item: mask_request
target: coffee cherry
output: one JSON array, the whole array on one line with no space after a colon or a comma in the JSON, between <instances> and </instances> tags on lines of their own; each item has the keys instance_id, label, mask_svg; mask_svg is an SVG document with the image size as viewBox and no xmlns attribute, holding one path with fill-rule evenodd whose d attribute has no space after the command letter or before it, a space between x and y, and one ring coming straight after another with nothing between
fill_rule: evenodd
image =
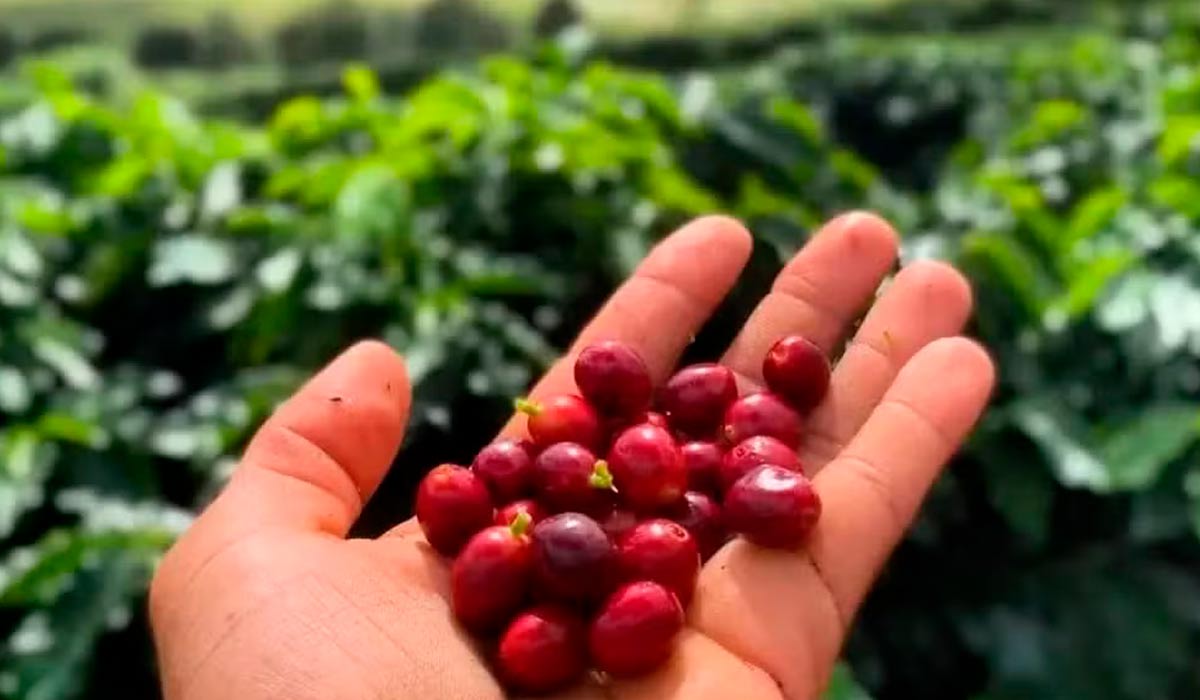
<instances>
[{"instance_id":1,"label":"coffee cherry","mask_svg":"<svg viewBox=\"0 0 1200 700\"><path fill-rule=\"evenodd\" d=\"M626 581L649 580L663 585L673 592L684 607L688 605L694 592L700 569L700 558L696 542L690 532L678 523L665 519L651 519L639 523L622 537L617 544L617 557L622 579Z\"/></svg>"},{"instance_id":2,"label":"coffee cherry","mask_svg":"<svg viewBox=\"0 0 1200 700\"><path fill-rule=\"evenodd\" d=\"M800 462L794 450L775 438L765 435L760 435L745 439L725 454L720 469L720 479L722 488L726 490L744 474L763 464L771 464L795 471L801 471Z\"/></svg>"},{"instance_id":3,"label":"coffee cherry","mask_svg":"<svg viewBox=\"0 0 1200 700\"><path fill-rule=\"evenodd\" d=\"M620 434L610 448L607 461L620 499L635 511L653 511L678 502L687 488L688 474L681 452L670 434L662 429L646 423L628 429Z\"/></svg>"},{"instance_id":4,"label":"coffee cherry","mask_svg":"<svg viewBox=\"0 0 1200 700\"><path fill-rule=\"evenodd\" d=\"M586 347L578 356L574 369L574 377L582 395L603 414L617 416L633 416L645 411L649 407L652 396L652 382L648 371L641 357L629 345L616 341L604 341Z\"/></svg>"},{"instance_id":5,"label":"coffee cherry","mask_svg":"<svg viewBox=\"0 0 1200 700\"><path fill-rule=\"evenodd\" d=\"M818 520L821 512L820 500L810 481L800 473L772 465L763 465L748 473L735 482L725 497L723 513L727 527L759 545L767 547L788 549L797 547L802 543Z\"/></svg>"},{"instance_id":6,"label":"coffee cherry","mask_svg":"<svg viewBox=\"0 0 1200 700\"><path fill-rule=\"evenodd\" d=\"M670 378L660 392L660 402L673 427L690 435L699 437L711 435L721 424L725 411L737 398L737 385L732 371L723 366L709 363L693 365L682 369Z\"/></svg>"},{"instance_id":7,"label":"coffee cherry","mask_svg":"<svg viewBox=\"0 0 1200 700\"><path fill-rule=\"evenodd\" d=\"M613 481L607 463L597 459L591 451L577 443L559 443L548 447L534 460L533 473L534 489L540 502L551 510L558 512L571 510L594 514L603 513L612 503L614 496L612 492Z\"/></svg>"},{"instance_id":8,"label":"coffee cherry","mask_svg":"<svg viewBox=\"0 0 1200 700\"><path fill-rule=\"evenodd\" d=\"M615 543L638 523L638 519L632 511L619 507L615 507L603 518L598 521L610 540Z\"/></svg>"},{"instance_id":9,"label":"coffee cherry","mask_svg":"<svg viewBox=\"0 0 1200 700\"><path fill-rule=\"evenodd\" d=\"M532 485L532 468L534 457L534 447L530 441L506 438L492 443L481 450L472 462L471 469L485 483L496 502L505 502L524 497L530 492Z\"/></svg>"},{"instance_id":10,"label":"coffee cherry","mask_svg":"<svg viewBox=\"0 0 1200 700\"><path fill-rule=\"evenodd\" d=\"M603 436L600 418L592 406L579 396L563 394L551 397L541 402L535 402L525 399L517 399L514 404L517 411L528 416L527 429L534 442L542 448L561 442L573 442L591 449L598 449Z\"/></svg>"},{"instance_id":11,"label":"coffee cherry","mask_svg":"<svg viewBox=\"0 0 1200 700\"><path fill-rule=\"evenodd\" d=\"M580 513L562 513L543 520L535 526L532 532L536 591L552 599L567 602L586 602L599 600L610 590L615 578L615 550L607 535L596 521Z\"/></svg>"},{"instance_id":12,"label":"coffee cherry","mask_svg":"<svg viewBox=\"0 0 1200 700\"><path fill-rule=\"evenodd\" d=\"M590 655L596 668L614 676L635 676L650 672L662 665L672 653L676 638L682 629L684 621L683 611L676 596L660 584L649 581L639 581L626 584L615 591L605 602L591 624L588 639Z\"/></svg>"},{"instance_id":13,"label":"coffee cherry","mask_svg":"<svg viewBox=\"0 0 1200 700\"><path fill-rule=\"evenodd\" d=\"M684 501L666 512L665 515L687 529L696 541L702 561L707 561L726 541L728 536L724 526L721 506L707 494L689 490L685 495Z\"/></svg>"},{"instance_id":14,"label":"coffee cherry","mask_svg":"<svg viewBox=\"0 0 1200 700\"><path fill-rule=\"evenodd\" d=\"M532 552L530 539L525 533L531 519L527 514L522 514L509 526L492 526L474 535L460 551L451 569L452 607L457 618L468 630L479 633L497 630L506 623L525 601L529 593L532 573Z\"/></svg>"},{"instance_id":15,"label":"coffee cherry","mask_svg":"<svg viewBox=\"0 0 1200 700\"><path fill-rule=\"evenodd\" d=\"M516 616L500 638L496 659L498 675L509 690L534 694L543 694L565 689L582 678L587 668L587 641L585 623L567 607L543 603Z\"/></svg>"},{"instance_id":16,"label":"coffee cherry","mask_svg":"<svg viewBox=\"0 0 1200 700\"><path fill-rule=\"evenodd\" d=\"M793 407L802 412L808 411L821 402L829 387L831 371L829 361L819 347L801 336L795 335L782 338L771 347L764 359L762 369L763 376L769 388L789 401Z\"/></svg>"},{"instance_id":17,"label":"coffee cherry","mask_svg":"<svg viewBox=\"0 0 1200 700\"><path fill-rule=\"evenodd\" d=\"M423 479L418 488L415 507L418 522L427 540L434 549L446 556L453 556L475 533L492 524L493 518L493 508L489 493L481 480L467 468L450 464L443 464L430 471Z\"/></svg>"},{"instance_id":18,"label":"coffee cherry","mask_svg":"<svg viewBox=\"0 0 1200 700\"><path fill-rule=\"evenodd\" d=\"M720 475L723 461L725 456L721 448L717 443L709 441L692 441L685 444L680 448L688 474L688 486L690 490L714 494L718 494L721 487Z\"/></svg>"},{"instance_id":19,"label":"coffee cherry","mask_svg":"<svg viewBox=\"0 0 1200 700\"><path fill-rule=\"evenodd\" d=\"M801 436L801 418L798 412L775 394L764 392L742 397L729 406L725 414L723 430L723 437L730 445L735 445L750 437L765 435L774 437L793 449L799 445Z\"/></svg>"},{"instance_id":20,"label":"coffee cherry","mask_svg":"<svg viewBox=\"0 0 1200 700\"><path fill-rule=\"evenodd\" d=\"M494 520L494 524L505 526L512 525L516 517L523 513L529 516L531 525L538 523L550 514L545 509L538 501L531 499L521 499L510 503L497 510Z\"/></svg>"}]
</instances>

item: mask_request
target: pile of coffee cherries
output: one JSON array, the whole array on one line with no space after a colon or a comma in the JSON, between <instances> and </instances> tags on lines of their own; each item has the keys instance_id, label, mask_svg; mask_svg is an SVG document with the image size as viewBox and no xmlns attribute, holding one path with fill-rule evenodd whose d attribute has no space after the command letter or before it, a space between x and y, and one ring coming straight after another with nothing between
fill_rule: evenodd
<instances>
[{"instance_id":1,"label":"pile of coffee cherries","mask_svg":"<svg viewBox=\"0 0 1200 700\"><path fill-rule=\"evenodd\" d=\"M701 565L734 534L766 548L799 547L820 516L821 504L797 457L803 415L821 400L829 386L830 366L821 350L801 336L788 336L773 344L761 367L767 389L740 396L733 371L716 363L683 367L656 391L642 358L628 345L613 341L592 344L579 354L573 372L579 392L515 402L527 418L528 439L503 438L481 449L469 468L447 464L436 467L421 481L416 500L417 517L430 546L451 558L452 610L461 626L487 643L497 676L513 691L547 693L577 682L589 669L616 677L638 676L667 662L694 594Z\"/></svg>"}]
</instances>

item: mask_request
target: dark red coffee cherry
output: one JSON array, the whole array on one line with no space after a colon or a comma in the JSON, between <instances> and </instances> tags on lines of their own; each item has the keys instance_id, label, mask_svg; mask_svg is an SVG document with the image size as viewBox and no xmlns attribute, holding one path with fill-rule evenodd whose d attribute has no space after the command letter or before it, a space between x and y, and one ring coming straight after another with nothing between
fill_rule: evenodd
<instances>
[{"instance_id":1,"label":"dark red coffee cherry","mask_svg":"<svg viewBox=\"0 0 1200 700\"><path fill-rule=\"evenodd\" d=\"M686 609L694 592L700 569L700 559L697 543L689 531L678 523L665 519L651 519L639 523L623 536L617 544L617 557L622 579L626 581L649 580L663 585L673 592Z\"/></svg>"},{"instance_id":2,"label":"dark red coffee cherry","mask_svg":"<svg viewBox=\"0 0 1200 700\"><path fill-rule=\"evenodd\" d=\"M632 417L625 416L611 418L605 422L605 431L608 436L607 446L611 447L612 441L628 428L643 424L649 424L663 429L670 433L671 427L665 415L654 411L648 411Z\"/></svg>"},{"instance_id":3,"label":"dark red coffee cherry","mask_svg":"<svg viewBox=\"0 0 1200 700\"><path fill-rule=\"evenodd\" d=\"M722 449L716 442L708 441L694 441L683 444L680 448L688 474L688 486L690 490L714 494L719 493L721 486L720 476L723 461L725 457Z\"/></svg>"},{"instance_id":4,"label":"dark red coffee cherry","mask_svg":"<svg viewBox=\"0 0 1200 700\"><path fill-rule=\"evenodd\" d=\"M643 424L626 430L617 437L609 451L607 462L620 499L633 510L647 512L669 506L679 501L687 489L688 475L680 450L672 437L667 431L649 424Z\"/></svg>"},{"instance_id":5,"label":"dark red coffee cherry","mask_svg":"<svg viewBox=\"0 0 1200 700\"><path fill-rule=\"evenodd\" d=\"M724 366L709 363L685 367L670 378L659 393L659 401L673 427L690 435L698 437L707 437L713 434L720 426L726 410L738 398L738 383L731 370Z\"/></svg>"},{"instance_id":6,"label":"dark red coffee cherry","mask_svg":"<svg viewBox=\"0 0 1200 700\"><path fill-rule=\"evenodd\" d=\"M532 531L536 592L551 599L567 602L586 602L600 600L611 588L615 579L615 548L599 524L588 516L578 513L564 513L547 518L537 524Z\"/></svg>"},{"instance_id":7,"label":"dark red coffee cherry","mask_svg":"<svg viewBox=\"0 0 1200 700\"><path fill-rule=\"evenodd\" d=\"M470 468L485 483L496 502L508 502L528 495L531 491L533 463L535 454L533 444L529 441L510 438L503 438L485 447L477 454Z\"/></svg>"},{"instance_id":8,"label":"dark red coffee cherry","mask_svg":"<svg viewBox=\"0 0 1200 700\"><path fill-rule=\"evenodd\" d=\"M720 479L723 489L727 489L742 476L755 468L764 464L771 464L795 471L802 471L799 459L794 450L777 439L766 435L760 435L744 439L725 454L720 470Z\"/></svg>"},{"instance_id":9,"label":"dark red coffee cherry","mask_svg":"<svg viewBox=\"0 0 1200 700\"><path fill-rule=\"evenodd\" d=\"M567 688L582 678L587 668L587 641L585 623L572 611L562 606L551 604L541 604L517 615L500 638L496 659L498 674L505 686L514 691L535 694L549 693Z\"/></svg>"},{"instance_id":10,"label":"dark red coffee cherry","mask_svg":"<svg viewBox=\"0 0 1200 700\"><path fill-rule=\"evenodd\" d=\"M721 424L725 411L737 398L737 386L733 372L724 366L709 363L688 366L680 370L668 380L660 392L660 404L674 428L690 435L704 437L713 434Z\"/></svg>"},{"instance_id":11,"label":"dark red coffee cherry","mask_svg":"<svg viewBox=\"0 0 1200 700\"><path fill-rule=\"evenodd\" d=\"M615 676L624 677L641 675L654 670L666 662L672 653L676 639L683 626L684 618L683 610L676 596L660 584L649 581L639 581L626 584L616 590L605 602L591 624L588 637L590 654L595 668Z\"/></svg>"},{"instance_id":12,"label":"dark red coffee cherry","mask_svg":"<svg viewBox=\"0 0 1200 700\"><path fill-rule=\"evenodd\" d=\"M801 336L795 335L782 338L771 347L764 359L762 368L763 376L769 388L789 401L793 407L802 412L808 411L821 402L829 387L831 371L829 361L819 347Z\"/></svg>"},{"instance_id":13,"label":"dark red coffee cherry","mask_svg":"<svg viewBox=\"0 0 1200 700\"><path fill-rule=\"evenodd\" d=\"M794 450L800 443L802 424L800 414L777 395L767 392L763 392L742 397L729 406L725 414L723 436L728 444L735 445L750 437L765 435L776 438Z\"/></svg>"},{"instance_id":14,"label":"dark red coffee cherry","mask_svg":"<svg viewBox=\"0 0 1200 700\"><path fill-rule=\"evenodd\" d=\"M492 524L493 520L493 506L487 489L481 480L467 468L450 464L442 464L430 471L422 480L417 491L415 509L418 522L427 540L434 549L446 556L453 556L475 533Z\"/></svg>"},{"instance_id":15,"label":"dark red coffee cherry","mask_svg":"<svg viewBox=\"0 0 1200 700\"><path fill-rule=\"evenodd\" d=\"M461 550L454 562L451 571L452 605L456 617L465 628L476 633L496 632L512 617L527 599L530 589L532 573L532 552L530 538L524 533L532 521L528 514L521 514L510 526L491 526L474 535Z\"/></svg>"},{"instance_id":16,"label":"dark red coffee cherry","mask_svg":"<svg viewBox=\"0 0 1200 700\"><path fill-rule=\"evenodd\" d=\"M601 526L612 542L616 542L638 523L638 519L632 511L619 507L615 507L604 517L598 521Z\"/></svg>"},{"instance_id":17,"label":"dark red coffee cherry","mask_svg":"<svg viewBox=\"0 0 1200 700\"><path fill-rule=\"evenodd\" d=\"M563 394L550 397L538 403L525 399L517 399L515 403L516 410L528 416L527 427L532 440L541 448L562 442L572 442L597 450L603 437L601 421L593 407L579 396Z\"/></svg>"},{"instance_id":18,"label":"dark red coffee cherry","mask_svg":"<svg viewBox=\"0 0 1200 700\"><path fill-rule=\"evenodd\" d=\"M509 503L496 511L494 521L496 525L511 525L517 516L523 513L527 514L530 518L531 525L539 522L549 515L545 508L537 501L532 499L521 499Z\"/></svg>"},{"instance_id":19,"label":"dark red coffee cherry","mask_svg":"<svg viewBox=\"0 0 1200 700\"><path fill-rule=\"evenodd\" d=\"M821 512L821 502L810 481L801 473L771 465L763 465L746 474L733 485L725 497L723 513L727 527L755 543L766 547L790 549L801 545L817 522Z\"/></svg>"},{"instance_id":20,"label":"dark red coffee cherry","mask_svg":"<svg viewBox=\"0 0 1200 700\"><path fill-rule=\"evenodd\" d=\"M533 474L534 489L540 502L552 511L577 511L593 514L604 513L613 501L613 481L608 465L584 446L574 443L559 443L546 448L534 461Z\"/></svg>"},{"instance_id":21,"label":"dark red coffee cherry","mask_svg":"<svg viewBox=\"0 0 1200 700\"><path fill-rule=\"evenodd\" d=\"M578 356L574 369L574 377L582 395L603 414L619 416L633 416L643 412L649 407L652 396L652 381L643 360L633 348L618 341L604 341L586 347Z\"/></svg>"},{"instance_id":22,"label":"dark red coffee cherry","mask_svg":"<svg viewBox=\"0 0 1200 700\"><path fill-rule=\"evenodd\" d=\"M666 512L666 516L683 526L692 534L697 543L702 562L707 560L726 542L728 535L723 523L721 506L707 494L689 490L685 495L684 501Z\"/></svg>"}]
</instances>

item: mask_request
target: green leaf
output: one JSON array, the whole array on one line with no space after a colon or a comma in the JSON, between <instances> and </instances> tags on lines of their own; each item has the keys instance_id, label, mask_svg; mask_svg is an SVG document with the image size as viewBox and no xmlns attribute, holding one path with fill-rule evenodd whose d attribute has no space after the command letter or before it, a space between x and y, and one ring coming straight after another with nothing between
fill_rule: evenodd
<instances>
[{"instance_id":1,"label":"green leaf","mask_svg":"<svg viewBox=\"0 0 1200 700\"><path fill-rule=\"evenodd\" d=\"M99 380L99 375L88 359L81 354L78 349L56 338L45 336L35 339L32 350L37 357L55 370L67 385L79 389L87 389L95 387Z\"/></svg>"},{"instance_id":2,"label":"green leaf","mask_svg":"<svg viewBox=\"0 0 1200 700\"><path fill-rule=\"evenodd\" d=\"M1171 116L1167 118L1164 131L1158 146L1158 156L1166 165L1171 166L1179 165L1191 151L1200 135L1200 115L1188 115Z\"/></svg>"},{"instance_id":3,"label":"green leaf","mask_svg":"<svg viewBox=\"0 0 1200 700\"><path fill-rule=\"evenodd\" d=\"M44 442L33 428L17 427L0 431L0 541L9 536L25 513L41 505L44 497L44 484L50 475L52 463L56 453L53 445Z\"/></svg>"},{"instance_id":4,"label":"green leaf","mask_svg":"<svg viewBox=\"0 0 1200 700\"><path fill-rule=\"evenodd\" d=\"M1037 276L1038 264L1015 240L999 234L978 232L970 234L963 239L960 255L963 264L979 275L986 275L988 282L1002 287L1002 293L1017 301L1027 317L1041 319L1049 302L1043 285Z\"/></svg>"},{"instance_id":5,"label":"green leaf","mask_svg":"<svg viewBox=\"0 0 1200 700\"><path fill-rule=\"evenodd\" d=\"M50 532L33 545L14 550L0 564L0 606L24 606L49 604L71 586L74 579L84 568L86 562L99 556L140 554L149 560L166 550L174 540L174 534L168 531L154 529L99 532L87 532L79 530L58 530Z\"/></svg>"},{"instance_id":6,"label":"green leaf","mask_svg":"<svg viewBox=\"0 0 1200 700\"><path fill-rule=\"evenodd\" d=\"M1106 464L1110 479L1110 489L1115 491L1144 489L1156 481L1168 465L1194 443L1200 430L1200 407L1187 404L1160 403L1139 408L1135 418L1110 430L1098 446L1098 456Z\"/></svg>"},{"instance_id":7,"label":"green leaf","mask_svg":"<svg viewBox=\"0 0 1200 700\"><path fill-rule=\"evenodd\" d=\"M1194 533L1199 540L1200 538L1200 466L1193 466L1185 477L1184 485L1184 489L1190 500L1189 514Z\"/></svg>"},{"instance_id":8,"label":"green leaf","mask_svg":"<svg viewBox=\"0 0 1200 700\"><path fill-rule=\"evenodd\" d=\"M357 64L346 67L343 73L342 80L345 91L354 100L363 102L375 99L380 95L380 88L376 74L368 66Z\"/></svg>"},{"instance_id":9,"label":"green leaf","mask_svg":"<svg viewBox=\"0 0 1200 700\"><path fill-rule=\"evenodd\" d=\"M145 589L151 569L147 563L117 551L100 558L93 567L82 571L69 588L48 607L30 612L9 638L5 667L15 686L13 696L27 700L76 700L84 687L94 648L101 636L110 629L127 624L135 596Z\"/></svg>"},{"instance_id":10,"label":"green leaf","mask_svg":"<svg viewBox=\"0 0 1200 700\"><path fill-rule=\"evenodd\" d=\"M1068 220L1064 238L1064 246L1068 249L1077 242L1089 239L1102 232L1114 219L1128 201L1128 195L1125 190L1117 187L1106 187L1088 193L1073 209Z\"/></svg>"},{"instance_id":11,"label":"green leaf","mask_svg":"<svg viewBox=\"0 0 1200 700\"><path fill-rule=\"evenodd\" d=\"M218 165L209 173L200 196L199 208L201 217L206 220L214 220L219 219L234 211L242 201L241 170L237 163L226 162Z\"/></svg>"},{"instance_id":12,"label":"green leaf","mask_svg":"<svg viewBox=\"0 0 1200 700\"><path fill-rule=\"evenodd\" d=\"M355 239L370 240L401 236L406 227L410 204L409 191L390 168L379 164L373 164L357 169L341 187L333 206L333 217L337 235Z\"/></svg>"},{"instance_id":13,"label":"green leaf","mask_svg":"<svg viewBox=\"0 0 1200 700\"><path fill-rule=\"evenodd\" d=\"M14 367L0 365L0 412L15 414L23 412L28 408L32 400L32 391L27 380L22 372Z\"/></svg>"},{"instance_id":14,"label":"green leaf","mask_svg":"<svg viewBox=\"0 0 1200 700\"><path fill-rule=\"evenodd\" d=\"M1032 114L1027 117L1028 123L1013 136L1012 142L1014 147L1020 149L1028 149L1057 140L1074 128L1086 122L1089 116L1087 109L1081 104L1072 100L1056 99L1042 102L1036 105Z\"/></svg>"},{"instance_id":15,"label":"green leaf","mask_svg":"<svg viewBox=\"0 0 1200 700\"><path fill-rule=\"evenodd\" d=\"M1168 464L1195 442L1200 425L1200 408L1185 404L1163 403L1140 408L1136 416L1126 421L1111 421L1099 427L1091 429L1060 402L1050 397L1032 396L1016 400L1009 408L1011 419L1042 449L1058 479L1065 486L1105 493L1143 490L1154 484Z\"/></svg>"},{"instance_id":16,"label":"green leaf","mask_svg":"<svg viewBox=\"0 0 1200 700\"><path fill-rule=\"evenodd\" d=\"M1117 251L1091 258L1084 264L1075 266L1071 271L1067 289L1051 306L1052 310L1064 312L1068 317L1073 319L1091 311L1097 300L1109 285L1139 260L1132 251Z\"/></svg>"},{"instance_id":17,"label":"green leaf","mask_svg":"<svg viewBox=\"0 0 1200 700\"><path fill-rule=\"evenodd\" d=\"M1103 492L1109 489L1111 481L1107 466L1086 444L1086 428L1078 422L1070 411L1052 398L1032 396L1016 400L1007 410L1011 420L1025 432L1043 451L1059 481L1067 487L1080 487Z\"/></svg>"},{"instance_id":18,"label":"green leaf","mask_svg":"<svg viewBox=\"0 0 1200 700\"><path fill-rule=\"evenodd\" d=\"M147 274L147 280L152 286L161 287L186 283L202 285L213 285L229 281L235 273L235 260L232 248L227 242L195 234L185 234L162 240L155 245L151 264Z\"/></svg>"},{"instance_id":19,"label":"green leaf","mask_svg":"<svg viewBox=\"0 0 1200 700\"><path fill-rule=\"evenodd\" d=\"M835 665L827 687L821 700L871 700L871 695L859 685L854 676L853 671L848 663L841 661Z\"/></svg>"}]
</instances>

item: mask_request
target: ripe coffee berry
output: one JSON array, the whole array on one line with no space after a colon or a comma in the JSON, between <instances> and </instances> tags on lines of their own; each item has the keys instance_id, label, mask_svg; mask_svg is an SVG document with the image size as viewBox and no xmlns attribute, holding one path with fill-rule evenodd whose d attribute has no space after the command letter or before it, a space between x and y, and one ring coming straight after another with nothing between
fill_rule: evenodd
<instances>
[{"instance_id":1,"label":"ripe coffee berry","mask_svg":"<svg viewBox=\"0 0 1200 700\"><path fill-rule=\"evenodd\" d=\"M415 506L416 515L420 526L431 546L443 555L452 556L477 532L493 523L493 506L488 492L482 481L470 470L457 465L443 464L430 471L422 480L418 488Z\"/></svg>"},{"instance_id":2,"label":"ripe coffee berry","mask_svg":"<svg viewBox=\"0 0 1200 700\"><path fill-rule=\"evenodd\" d=\"M580 353L574 366L574 377L582 395L602 414L618 416L633 416L643 412L649 407L653 390L650 375L641 357L629 345L616 341L604 341L589 346Z\"/></svg>"},{"instance_id":3,"label":"ripe coffee berry","mask_svg":"<svg viewBox=\"0 0 1200 700\"><path fill-rule=\"evenodd\" d=\"M497 441L483 448L477 455L471 465L471 469L485 484L496 501L501 503L520 498L528 494L532 486L532 476L534 453L533 445L529 441L506 438Z\"/></svg>"},{"instance_id":4,"label":"ripe coffee berry","mask_svg":"<svg viewBox=\"0 0 1200 700\"><path fill-rule=\"evenodd\" d=\"M682 369L670 378L660 392L660 402L673 426L687 434L699 437L711 435L720 425L726 409L737 399L737 385L732 371L718 364L697 364Z\"/></svg>"},{"instance_id":5,"label":"ripe coffee berry","mask_svg":"<svg viewBox=\"0 0 1200 700\"><path fill-rule=\"evenodd\" d=\"M721 506L707 494L689 490L685 495L684 501L667 512L667 516L687 529L696 541L702 561L707 561L726 541L727 533L723 523Z\"/></svg>"},{"instance_id":6,"label":"ripe coffee berry","mask_svg":"<svg viewBox=\"0 0 1200 700\"><path fill-rule=\"evenodd\" d=\"M600 519L599 523L612 542L617 542L638 523L637 517L633 512L621 507L615 507L604 518Z\"/></svg>"},{"instance_id":7,"label":"ripe coffee berry","mask_svg":"<svg viewBox=\"0 0 1200 700\"><path fill-rule=\"evenodd\" d=\"M671 433L672 427L664 414L653 411L648 411L631 417L625 416L613 418L605 422L605 429L609 439L607 444L611 447L611 442L624 431L631 427L644 424L649 424L667 431Z\"/></svg>"},{"instance_id":8,"label":"ripe coffee berry","mask_svg":"<svg viewBox=\"0 0 1200 700\"><path fill-rule=\"evenodd\" d=\"M651 519L639 523L623 536L617 545L617 556L622 578L626 581L648 580L657 582L673 592L684 607L688 605L694 592L700 568L700 558L696 541L688 530L676 522L664 519Z\"/></svg>"},{"instance_id":9,"label":"ripe coffee berry","mask_svg":"<svg viewBox=\"0 0 1200 700\"><path fill-rule=\"evenodd\" d=\"M590 450L580 444L565 442L547 447L535 460L533 470L533 479L535 491L540 502L553 511L575 510L591 514L603 512L612 502L612 477L606 463L598 460Z\"/></svg>"},{"instance_id":10,"label":"ripe coffee berry","mask_svg":"<svg viewBox=\"0 0 1200 700\"><path fill-rule=\"evenodd\" d=\"M795 471L801 471L799 459L792 449L777 439L766 435L760 435L745 439L725 454L720 469L720 478L723 489L727 489L742 476L756 467L766 464L771 464Z\"/></svg>"},{"instance_id":11,"label":"ripe coffee berry","mask_svg":"<svg viewBox=\"0 0 1200 700\"><path fill-rule=\"evenodd\" d=\"M455 560L451 570L452 606L456 616L463 626L474 632L488 632L500 629L525 601L530 589L532 569L532 552L530 540L525 532L530 523L529 514L523 514L509 526L491 526L474 535L465 545Z\"/></svg>"},{"instance_id":12,"label":"ripe coffee berry","mask_svg":"<svg viewBox=\"0 0 1200 700\"><path fill-rule=\"evenodd\" d=\"M613 476L613 480L622 501L635 511L652 511L674 504L680 500L687 488L688 472L677 444L667 431L649 424L644 424L624 430L614 441L608 453L608 464Z\"/></svg>"},{"instance_id":13,"label":"ripe coffee berry","mask_svg":"<svg viewBox=\"0 0 1200 700\"><path fill-rule=\"evenodd\" d=\"M742 397L729 406L724 416L723 437L730 445L735 445L750 437L765 435L774 437L793 449L799 445L801 436L801 418L798 412L786 403L780 396L767 392L763 392Z\"/></svg>"},{"instance_id":14,"label":"ripe coffee berry","mask_svg":"<svg viewBox=\"0 0 1200 700\"><path fill-rule=\"evenodd\" d=\"M588 645L593 662L598 669L616 676L632 676L648 673L664 663L672 652L676 638L684 623L683 611L675 595L659 584L649 581L638 581L621 586L606 601L592 622L589 630Z\"/></svg>"},{"instance_id":15,"label":"ripe coffee berry","mask_svg":"<svg viewBox=\"0 0 1200 700\"><path fill-rule=\"evenodd\" d=\"M591 449L598 449L603 436L601 421L594 408L579 396L563 394L550 397L541 403L519 398L514 403L516 410L528 416L527 429L533 441L542 448L561 442L573 442Z\"/></svg>"},{"instance_id":16,"label":"ripe coffee berry","mask_svg":"<svg viewBox=\"0 0 1200 700\"><path fill-rule=\"evenodd\" d=\"M535 592L551 599L566 602L585 602L599 600L608 592L614 581L616 556L614 546L598 523L585 515L578 513L562 513L543 520L534 527L532 533L534 560Z\"/></svg>"},{"instance_id":17,"label":"ripe coffee berry","mask_svg":"<svg viewBox=\"0 0 1200 700\"><path fill-rule=\"evenodd\" d=\"M494 520L494 524L506 526L513 524L517 516L523 513L529 516L531 525L541 521L550 514L545 509L538 501L531 499L521 499L510 503L497 510Z\"/></svg>"},{"instance_id":18,"label":"ripe coffee berry","mask_svg":"<svg viewBox=\"0 0 1200 700\"><path fill-rule=\"evenodd\" d=\"M764 359L762 369L764 379L771 390L787 399L793 407L802 412L810 410L820 402L828 390L830 379L830 365L824 353L812 342L800 336L787 336L776 342L771 348Z\"/></svg>"},{"instance_id":19,"label":"ripe coffee berry","mask_svg":"<svg viewBox=\"0 0 1200 700\"><path fill-rule=\"evenodd\" d=\"M570 609L558 605L543 604L521 613L513 620L500 638L496 658L499 676L508 688L525 693L542 694L564 689L581 678L587 668L587 641L585 625Z\"/></svg>"},{"instance_id":20,"label":"ripe coffee berry","mask_svg":"<svg viewBox=\"0 0 1200 700\"><path fill-rule=\"evenodd\" d=\"M709 441L695 441L686 443L680 448L688 474L688 486L690 490L714 494L718 493L721 487L720 479L723 460L725 456L721 448L717 443Z\"/></svg>"},{"instance_id":21,"label":"ripe coffee berry","mask_svg":"<svg viewBox=\"0 0 1200 700\"><path fill-rule=\"evenodd\" d=\"M810 481L800 473L772 465L763 465L746 474L733 485L725 497L723 514L728 528L763 546L777 548L794 548L802 543L818 520L821 510L821 502Z\"/></svg>"}]
</instances>

